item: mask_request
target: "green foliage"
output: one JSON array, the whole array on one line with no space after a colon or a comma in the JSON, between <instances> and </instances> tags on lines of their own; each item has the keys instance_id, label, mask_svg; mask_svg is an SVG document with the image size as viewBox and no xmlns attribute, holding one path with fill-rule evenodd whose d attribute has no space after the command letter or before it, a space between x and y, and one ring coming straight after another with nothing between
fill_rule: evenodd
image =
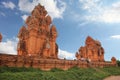
<instances>
[{"instance_id":1,"label":"green foliage","mask_svg":"<svg viewBox=\"0 0 120 80\"><path fill-rule=\"evenodd\" d=\"M82 68L74 67L68 70L64 71L60 69L56 68L54 68L49 71L41 71L40 69L26 68L22 67L24 68L6 67L0 67L0 80L103 80L103 78L104 78L111 75L120 75L120 67L114 67L98 68Z\"/></svg>"},{"instance_id":2,"label":"green foliage","mask_svg":"<svg viewBox=\"0 0 120 80\"><path fill-rule=\"evenodd\" d=\"M80 68L76 66L73 67L67 70L79 70Z\"/></svg>"},{"instance_id":3,"label":"green foliage","mask_svg":"<svg viewBox=\"0 0 120 80\"><path fill-rule=\"evenodd\" d=\"M39 69L30 68L20 67L21 68L13 67L0 67L0 73L9 72L30 72L43 71Z\"/></svg>"},{"instance_id":4,"label":"green foliage","mask_svg":"<svg viewBox=\"0 0 120 80\"><path fill-rule=\"evenodd\" d=\"M61 71L65 71L59 68L53 68L49 71L54 72Z\"/></svg>"},{"instance_id":5,"label":"green foliage","mask_svg":"<svg viewBox=\"0 0 120 80\"><path fill-rule=\"evenodd\" d=\"M106 68L101 69L105 72L110 74L111 75L120 75L120 67L109 67L111 68L106 67Z\"/></svg>"},{"instance_id":6,"label":"green foliage","mask_svg":"<svg viewBox=\"0 0 120 80\"><path fill-rule=\"evenodd\" d=\"M118 67L120 67L120 61L118 59L117 62Z\"/></svg>"}]
</instances>

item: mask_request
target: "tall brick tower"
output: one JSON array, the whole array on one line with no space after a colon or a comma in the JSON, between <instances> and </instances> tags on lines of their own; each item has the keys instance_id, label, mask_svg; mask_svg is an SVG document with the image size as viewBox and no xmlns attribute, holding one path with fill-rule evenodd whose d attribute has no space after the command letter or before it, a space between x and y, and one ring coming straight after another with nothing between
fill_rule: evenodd
<instances>
[{"instance_id":1,"label":"tall brick tower","mask_svg":"<svg viewBox=\"0 0 120 80\"><path fill-rule=\"evenodd\" d=\"M38 4L31 13L31 15L27 18L25 22L26 24L25 26L21 27L21 28L18 34L19 41L17 49L18 53L18 55L29 56L40 56L42 58L58 58L58 47L56 43L57 33L56 27L52 24L52 22L51 18L47 13L47 12L44 7L39 4Z\"/></svg>"}]
</instances>

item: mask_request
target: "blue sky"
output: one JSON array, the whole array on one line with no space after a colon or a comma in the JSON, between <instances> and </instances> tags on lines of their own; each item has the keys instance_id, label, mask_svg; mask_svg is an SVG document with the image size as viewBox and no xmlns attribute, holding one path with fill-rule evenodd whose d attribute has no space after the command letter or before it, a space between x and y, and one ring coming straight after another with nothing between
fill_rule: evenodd
<instances>
[{"instance_id":1,"label":"blue sky","mask_svg":"<svg viewBox=\"0 0 120 80\"><path fill-rule=\"evenodd\" d=\"M112 56L114 56L118 59L120 59L120 11L120 0L0 0L0 32L1 32L3 36L3 40L1 44L0 42L0 52L5 53L16 54L16 45L18 41L17 36L19 30L21 26L25 24L24 21L29 14L30 16L30 13L36 4L40 3L45 6L46 10L47 10L49 15L51 16L53 20L53 24L55 24L57 28L58 34L57 42L59 46L59 56L63 58L64 57L68 58L69 59L74 58L74 56L76 52L79 48L80 46L84 46L84 42L86 38L88 35L94 38L95 39L100 41L102 45L105 50L105 58L106 60L110 60Z\"/></svg>"}]
</instances>

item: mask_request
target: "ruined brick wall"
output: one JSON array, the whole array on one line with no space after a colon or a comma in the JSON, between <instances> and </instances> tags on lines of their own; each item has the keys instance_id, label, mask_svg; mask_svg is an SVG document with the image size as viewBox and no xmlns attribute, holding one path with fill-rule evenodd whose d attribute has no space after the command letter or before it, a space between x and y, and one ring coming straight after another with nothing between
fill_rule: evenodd
<instances>
[{"instance_id":1,"label":"ruined brick wall","mask_svg":"<svg viewBox=\"0 0 120 80\"><path fill-rule=\"evenodd\" d=\"M27 57L29 56L25 57L21 56L16 56L10 55L0 54L0 66L16 67L25 67L29 68L27 67L40 68L42 70L49 70L53 68L60 68L64 70L66 70L75 66L82 68L93 67L103 67L116 66L116 64L109 62L94 62L88 63L84 61L75 60L71 60L55 59L41 59L38 57Z\"/></svg>"}]
</instances>

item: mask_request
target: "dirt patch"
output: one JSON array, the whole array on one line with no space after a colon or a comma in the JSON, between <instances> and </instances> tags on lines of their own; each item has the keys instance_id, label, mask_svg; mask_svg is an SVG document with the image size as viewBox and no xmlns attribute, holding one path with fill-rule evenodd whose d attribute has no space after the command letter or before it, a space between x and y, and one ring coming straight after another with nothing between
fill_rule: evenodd
<instances>
[{"instance_id":1,"label":"dirt patch","mask_svg":"<svg viewBox=\"0 0 120 80\"><path fill-rule=\"evenodd\" d=\"M120 80L120 76L112 76L108 77L102 80Z\"/></svg>"}]
</instances>

